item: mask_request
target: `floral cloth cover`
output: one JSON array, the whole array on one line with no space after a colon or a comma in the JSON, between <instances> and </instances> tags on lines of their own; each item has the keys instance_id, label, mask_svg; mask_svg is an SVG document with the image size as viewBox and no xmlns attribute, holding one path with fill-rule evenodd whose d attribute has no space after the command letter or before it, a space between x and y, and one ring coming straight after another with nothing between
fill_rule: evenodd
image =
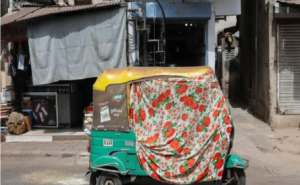
<instances>
[{"instance_id":1,"label":"floral cloth cover","mask_svg":"<svg viewBox=\"0 0 300 185\"><path fill-rule=\"evenodd\" d=\"M214 73L207 73L193 78L175 78L148 80L132 84L130 91L130 124L136 135L136 149L139 162L145 171L155 179L163 182L177 184L187 184L205 181L220 180L222 177L225 159L229 146L231 129L230 118L226 102Z\"/></svg>"}]
</instances>

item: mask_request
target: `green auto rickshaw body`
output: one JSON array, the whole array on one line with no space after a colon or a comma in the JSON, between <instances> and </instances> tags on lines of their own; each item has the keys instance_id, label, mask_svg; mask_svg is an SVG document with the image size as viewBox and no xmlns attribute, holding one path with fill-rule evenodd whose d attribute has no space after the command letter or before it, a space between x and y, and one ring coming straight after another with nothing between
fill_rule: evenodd
<instances>
[{"instance_id":1,"label":"green auto rickshaw body","mask_svg":"<svg viewBox=\"0 0 300 185\"><path fill-rule=\"evenodd\" d=\"M148 175L141 167L137 158L135 146L136 137L133 131L127 133L103 131L92 131L91 149L90 162L90 171L95 172L100 169L104 169L111 170L122 175L144 176ZM248 165L246 161L236 155L232 154L226 157L225 169L236 168L241 168L245 169ZM113 140L113 147L103 147L103 139L109 139Z\"/></svg>"},{"instance_id":2,"label":"green auto rickshaw body","mask_svg":"<svg viewBox=\"0 0 300 185\"><path fill-rule=\"evenodd\" d=\"M94 168L97 167L102 166L102 168L112 169L116 170L120 172L120 174L127 175L147 176L147 174L141 167L139 163L137 158L135 145L136 137L133 131L128 132L130 133L118 132L92 131L91 149L90 162L90 167L92 172L98 171ZM113 147L103 147L103 139L109 139L113 140ZM117 164L111 164L115 162Z\"/></svg>"}]
</instances>

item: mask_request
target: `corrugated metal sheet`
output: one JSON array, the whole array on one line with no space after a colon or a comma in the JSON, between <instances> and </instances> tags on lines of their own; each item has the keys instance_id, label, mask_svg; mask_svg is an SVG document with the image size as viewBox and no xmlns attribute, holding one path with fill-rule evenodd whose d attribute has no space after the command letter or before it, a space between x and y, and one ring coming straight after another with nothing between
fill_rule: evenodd
<instances>
[{"instance_id":1,"label":"corrugated metal sheet","mask_svg":"<svg viewBox=\"0 0 300 185\"><path fill-rule=\"evenodd\" d=\"M48 4L53 4L53 1L51 0L28 0L26 1L39 3Z\"/></svg>"},{"instance_id":2,"label":"corrugated metal sheet","mask_svg":"<svg viewBox=\"0 0 300 185\"><path fill-rule=\"evenodd\" d=\"M276 0L279 2L291 4L299 4L300 6L300 0Z\"/></svg>"},{"instance_id":3,"label":"corrugated metal sheet","mask_svg":"<svg viewBox=\"0 0 300 185\"><path fill-rule=\"evenodd\" d=\"M84 10L101 8L112 7L116 7L121 6L121 3L110 2L108 3L101 3L94 5L84 5L78 6L58 7L37 7L21 8L21 10L4 15L1 19L1 26L15 22L17 22L31 19L44 16L56 14L71 12L80 11Z\"/></svg>"},{"instance_id":4,"label":"corrugated metal sheet","mask_svg":"<svg viewBox=\"0 0 300 185\"><path fill-rule=\"evenodd\" d=\"M279 24L279 79L279 108L282 113L287 114L300 114L300 23L296 24Z\"/></svg>"},{"instance_id":5,"label":"corrugated metal sheet","mask_svg":"<svg viewBox=\"0 0 300 185\"><path fill-rule=\"evenodd\" d=\"M46 5L44 4L37 3L33 2L29 2L26 1L22 2L15 2L15 5L21 7L41 7Z\"/></svg>"}]
</instances>

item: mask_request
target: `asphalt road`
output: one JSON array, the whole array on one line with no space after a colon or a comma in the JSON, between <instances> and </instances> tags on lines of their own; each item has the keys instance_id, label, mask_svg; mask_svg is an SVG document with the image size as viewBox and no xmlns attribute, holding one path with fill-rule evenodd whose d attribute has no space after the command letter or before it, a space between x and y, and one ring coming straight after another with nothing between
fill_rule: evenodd
<instances>
[{"instance_id":1,"label":"asphalt road","mask_svg":"<svg viewBox=\"0 0 300 185\"><path fill-rule=\"evenodd\" d=\"M43 185L80 185L89 184L89 176L85 176L85 174L88 170L87 169L87 159L63 158L45 158L29 158L19 157L21 158L14 157L9 158L2 158L1 165L1 184L4 185Z\"/></svg>"},{"instance_id":2,"label":"asphalt road","mask_svg":"<svg viewBox=\"0 0 300 185\"><path fill-rule=\"evenodd\" d=\"M45 158L26 158L22 157L18 158L14 157L8 158L2 158L1 169L1 184L4 185L74 185L88 185L89 179L89 175L85 176L85 174L87 171L87 159L63 158L43 157ZM299 185L300 180L300 176L281 175L277 176L271 175L266 168L257 164L254 161L251 166L246 170L247 180L247 185ZM138 185L143 185L147 184L152 185L163 185L155 181L148 180L138 183ZM212 183L199 183L202 185L207 185Z\"/></svg>"}]
</instances>

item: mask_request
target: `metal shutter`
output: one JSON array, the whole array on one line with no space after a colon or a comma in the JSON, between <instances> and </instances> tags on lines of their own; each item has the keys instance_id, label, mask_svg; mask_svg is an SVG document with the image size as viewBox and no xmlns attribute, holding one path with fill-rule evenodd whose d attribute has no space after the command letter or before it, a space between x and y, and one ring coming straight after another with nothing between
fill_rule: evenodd
<instances>
[{"instance_id":1,"label":"metal shutter","mask_svg":"<svg viewBox=\"0 0 300 185\"><path fill-rule=\"evenodd\" d=\"M287 24L278 24L279 48L279 61L278 72L279 78L278 76L279 90L279 110L284 114L300 114L300 23L296 24L289 23Z\"/></svg>"}]
</instances>

